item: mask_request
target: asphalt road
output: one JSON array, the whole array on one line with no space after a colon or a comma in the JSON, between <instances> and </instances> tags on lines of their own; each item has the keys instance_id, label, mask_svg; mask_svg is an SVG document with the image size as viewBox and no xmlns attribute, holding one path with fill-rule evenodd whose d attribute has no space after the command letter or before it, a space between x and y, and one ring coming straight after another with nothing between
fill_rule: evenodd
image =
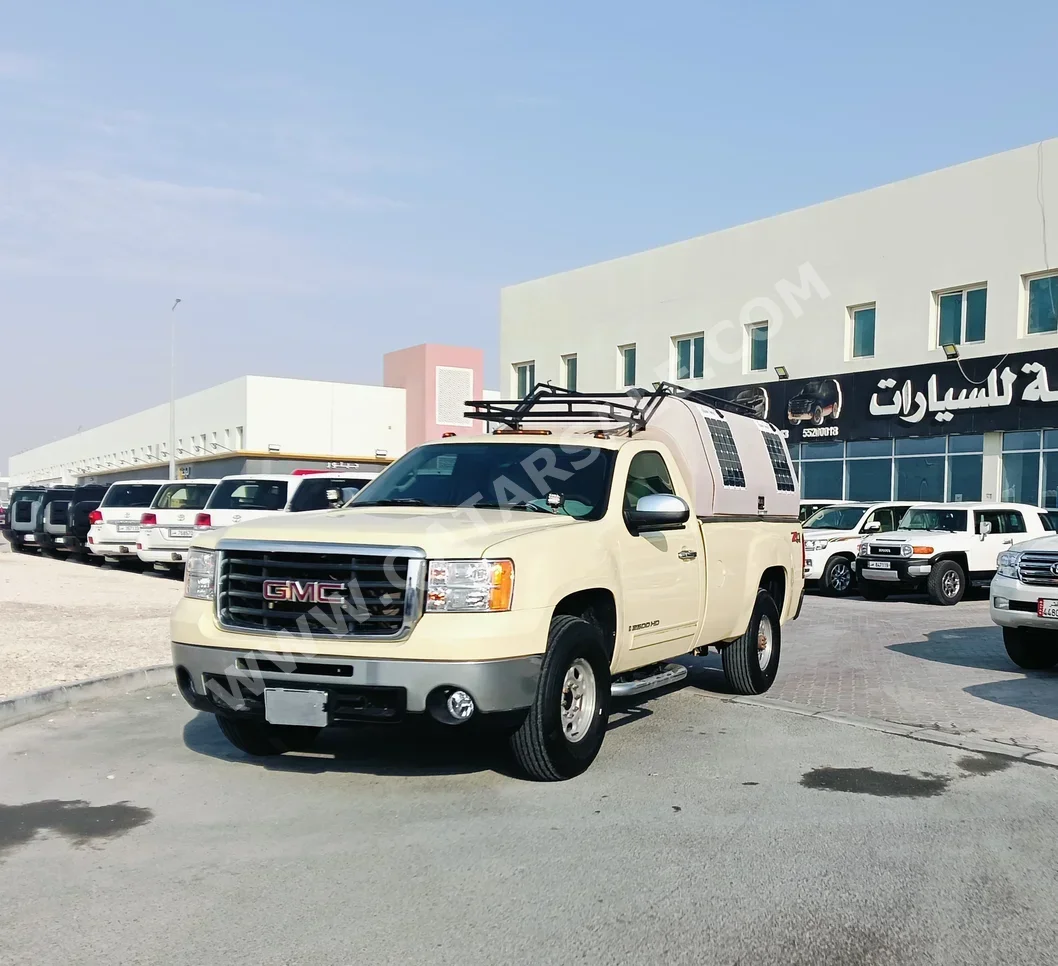
<instances>
[{"instance_id":1,"label":"asphalt road","mask_svg":"<svg viewBox=\"0 0 1058 966\"><path fill-rule=\"evenodd\" d=\"M601 757L585 777L559 785L532 784L510 776L496 751L464 741L438 741L417 733L364 731L321 744L317 754L253 763L227 746L210 718L196 715L167 689L145 692L0 730L0 960L7 964L459 964L618 964L659 963L884 966L936 964L1052 964L1058 947L1055 814L1058 770L972 754L782 712L731 704L687 688L615 716Z\"/></svg>"}]
</instances>

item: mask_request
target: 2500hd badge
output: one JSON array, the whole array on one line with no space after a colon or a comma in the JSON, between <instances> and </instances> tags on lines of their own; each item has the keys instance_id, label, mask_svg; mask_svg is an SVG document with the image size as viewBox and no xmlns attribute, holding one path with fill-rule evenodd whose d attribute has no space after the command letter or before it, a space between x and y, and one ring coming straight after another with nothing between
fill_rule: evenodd
<instances>
[{"instance_id":1,"label":"2500hd badge","mask_svg":"<svg viewBox=\"0 0 1058 966\"><path fill-rule=\"evenodd\" d=\"M629 625L628 632L633 632L644 629L655 627L660 625L660 620L656 620Z\"/></svg>"}]
</instances>

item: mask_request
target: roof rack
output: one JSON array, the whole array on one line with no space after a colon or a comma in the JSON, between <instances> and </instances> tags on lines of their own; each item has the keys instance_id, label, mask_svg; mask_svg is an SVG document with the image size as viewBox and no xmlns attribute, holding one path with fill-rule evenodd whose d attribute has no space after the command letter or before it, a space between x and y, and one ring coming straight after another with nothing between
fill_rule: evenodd
<instances>
[{"instance_id":1,"label":"roof rack","mask_svg":"<svg viewBox=\"0 0 1058 966\"><path fill-rule=\"evenodd\" d=\"M623 392L603 393L583 393L539 382L525 398L516 400L468 400L465 417L491 423L499 423L510 429L518 430L525 422L576 423L615 423L624 425L630 435L644 429L662 401L669 396L709 406L719 411L757 418L757 414L749 408L700 390L690 390L672 383L660 382L651 390L632 388Z\"/></svg>"}]
</instances>

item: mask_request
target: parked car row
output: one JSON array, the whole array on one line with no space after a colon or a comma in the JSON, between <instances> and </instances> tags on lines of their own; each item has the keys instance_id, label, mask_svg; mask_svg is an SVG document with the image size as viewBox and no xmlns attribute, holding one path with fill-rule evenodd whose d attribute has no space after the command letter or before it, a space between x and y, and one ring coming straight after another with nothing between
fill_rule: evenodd
<instances>
[{"instance_id":1,"label":"parked car row","mask_svg":"<svg viewBox=\"0 0 1058 966\"><path fill-rule=\"evenodd\" d=\"M127 480L108 485L90 484L71 486L26 486L15 489L1 530L15 552L34 550L99 560L134 561L163 566L183 566L195 532L219 528L272 513L324 510L342 506L370 481L367 476L304 470L291 474L227 476L221 479L155 480Z\"/></svg>"}]
</instances>

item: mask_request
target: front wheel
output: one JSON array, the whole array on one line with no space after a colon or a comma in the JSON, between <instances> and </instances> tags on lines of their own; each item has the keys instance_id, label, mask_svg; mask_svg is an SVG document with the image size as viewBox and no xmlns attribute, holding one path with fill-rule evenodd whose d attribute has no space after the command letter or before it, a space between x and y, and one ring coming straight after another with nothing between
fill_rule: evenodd
<instances>
[{"instance_id":1,"label":"front wheel","mask_svg":"<svg viewBox=\"0 0 1058 966\"><path fill-rule=\"evenodd\" d=\"M817 405L812 409L811 424L817 427L822 426L824 419L824 414L821 406Z\"/></svg>"},{"instance_id":2,"label":"front wheel","mask_svg":"<svg viewBox=\"0 0 1058 966\"><path fill-rule=\"evenodd\" d=\"M245 720L216 714L217 723L225 737L238 749L254 757L274 756L285 752L307 750L315 740L321 729L313 727L283 726L255 720Z\"/></svg>"},{"instance_id":3,"label":"front wheel","mask_svg":"<svg viewBox=\"0 0 1058 966\"><path fill-rule=\"evenodd\" d=\"M959 563L952 560L943 560L933 566L927 581L927 592L930 600L935 604L949 606L956 604L963 598L966 588L966 575Z\"/></svg>"},{"instance_id":4,"label":"front wheel","mask_svg":"<svg viewBox=\"0 0 1058 966\"><path fill-rule=\"evenodd\" d=\"M524 721L510 739L511 750L519 766L530 778L541 781L558 781L573 778L587 770L600 751L607 727L610 702L610 662L599 627L583 618L559 614L552 620L535 699Z\"/></svg>"},{"instance_id":5,"label":"front wheel","mask_svg":"<svg viewBox=\"0 0 1058 966\"><path fill-rule=\"evenodd\" d=\"M746 632L739 638L724 646L721 651L723 669L727 683L736 693L747 695L761 694L769 689L774 681L778 669L781 645L780 617L775 603L767 591L758 589L752 614Z\"/></svg>"},{"instance_id":6,"label":"front wheel","mask_svg":"<svg viewBox=\"0 0 1058 966\"><path fill-rule=\"evenodd\" d=\"M1048 670L1058 665L1058 643L1053 635L1048 634L1044 631L1036 631L1031 629L1003 627L1003 635L1005 648L1011 660L1020 667L1027 670Z\"/></svg>"},{"instance_id":7,"label":"front wheel","mask_svg":"<svg viewBox=\"0 0 1058 966\"><path fill-rule=\"evenodd\" d=\"M829 560L824 570L822 581L824 590L832 596L846 596L852 590L854 582L850 558L842 556L835 556Z\"/></svg>"}]
</instances>

